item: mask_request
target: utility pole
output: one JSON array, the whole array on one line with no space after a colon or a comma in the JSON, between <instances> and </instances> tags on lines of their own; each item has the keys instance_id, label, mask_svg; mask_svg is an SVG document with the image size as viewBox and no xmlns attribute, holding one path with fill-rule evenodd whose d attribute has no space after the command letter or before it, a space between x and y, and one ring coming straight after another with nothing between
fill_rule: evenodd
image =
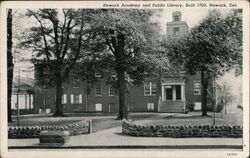
<instances>
[{"instance_id":1,"label":"utility pole","mask_svg":"<svg viewBox=\"0 0 250 158\"><path fill-rule=\"evenodd\" d=\"M87 113L88 111L88 91L89 93L88 86L88 81L86 79L86 109L85 109Z\"/></svg>"},{"instance_id":2,"label":"utility pole","mask_svg":"<svg viewBox=\"0 0 250 158\"><path fill-rule=\"evenodd\" d=\"M17 126L19 126L19 99L20 85L20 66L18 69L18 84L17 97Z\"/></svg>"}]
</instances>

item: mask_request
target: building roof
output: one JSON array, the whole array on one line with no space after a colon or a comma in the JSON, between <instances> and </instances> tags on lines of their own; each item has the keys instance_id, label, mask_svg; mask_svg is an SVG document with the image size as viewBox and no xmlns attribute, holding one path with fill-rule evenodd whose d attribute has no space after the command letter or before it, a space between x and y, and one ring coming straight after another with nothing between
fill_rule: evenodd
<instances>
[{"instance_id":1,"label":"building roof","mask_svg":"<svg viewBox=\"0 0 250 158\"><path fill-rule=\"evenodd\" d=\"M13 93L17 93L19 90L19 93L33 93L34 91L34 87L26 83L20 83L19 87L17 84L13 84L13 85L12 89Z\"/></svg>"},{"instance_id":2,"label":"building roof","mask_svg":"<svg viewBox=\"0 0 250 158\"><path fill-rule=\"evenodd\" d=\"M183 78L164 78L161 80L163 86L164 85L184 85L185 83L185 79Z\"/></svg>"}]
</instances>

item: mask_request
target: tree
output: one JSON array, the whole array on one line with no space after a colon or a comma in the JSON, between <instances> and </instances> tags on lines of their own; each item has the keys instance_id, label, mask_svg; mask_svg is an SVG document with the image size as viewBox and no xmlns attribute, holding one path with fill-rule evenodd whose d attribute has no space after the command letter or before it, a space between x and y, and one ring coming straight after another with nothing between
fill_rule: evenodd
<instances>
[{"instance_id":1,"label":"tree","mask_svg":"<svg viewBox=\"0 0 250 158\"><path fill-rule=\"evenodd\" d=\"M210 80L222 75L229 70L237 67L242 68L242 10L232 10L228 15L224 17L216 10L212 10L206 18L197 26L191 29L189 35L185 37L175 41L169 42L166 46L169 57L173 60L177 62L185 67L189 73L194 74L199 73L201 77L202 93L202 116L207 116L207 93Z\"/></svg>"},{"instance_id":2,"label":"tree","mask_svg":"<svg viewBox=\"0 0 250 158\"><path fill-rule=\"evenodd\" d=\"M224 106L225 109L225 115L226 113L226 106L233 101L234 97L231 91L231 87L232 86L228 85L228 83L224 82L220 85L220 88L218 92L217 97L219 104L219 105L223 106L219 108L222 110Z\"/></svg>"},{"instance_id":3,"label":"tree","mask_svg":"<svg viewBox=\"0 0 250 158\"><path fill-rule=\"evenodd\" d=\"M127 106L127 98L129 83L140 83L144 79L146 72L149 72L157 74L158 70L167 68L167 62L166 58L163 58L163 52L159 46L160 42L159 28L157 24L152 22L151 19L155 13L153 10L125 9L102 9L96 10L96 15L92 23L91 28L93 32L92 41L89 46L97 58L96 62L98 62L102 65L101 69L104 70L109 69L117 73L116 83L119 94L119 114L117 119L127 119L128 115Z\"/></svg>"},{"instance_id":4,"label":"tree","mask_svg":"<svg viewBox=\"0 0 250 158\"><path fill-rule=\"evenodd\" d=\"M13 79L13 72L14 66L13 62L12 47L13 44L12 39L12 9L8 9L7 14L7 58L8 74L8 122L12 122L12 118L11 105L12 87Z\"/></svg>"},{"instance_id":5,"label":"tree","mask_svg":"<svg viewBox=\"0 0 250 158\"><path fill-rule=\"evenodd\" d=\"M62 85L63 81L67 78L69 74L79 60L79 59L88 55L83 50L88 40L89 35L88 30L88 21L90 18L90 10L86 9L80 9L76 10L72 9L41 9L37 10L27 10L27 17L32 17L36 20L36 25L33 25L28 32L27 40L23 41L21 45L26 48L31 48L35 55L33 62L35 64L38 71L39 83L56 87L56 92L55 111L54 116L63 116L63 107L61 102L62 94ZM44 74L45 68L49 73L49 75Z\"/></svg>"}]
</instances>

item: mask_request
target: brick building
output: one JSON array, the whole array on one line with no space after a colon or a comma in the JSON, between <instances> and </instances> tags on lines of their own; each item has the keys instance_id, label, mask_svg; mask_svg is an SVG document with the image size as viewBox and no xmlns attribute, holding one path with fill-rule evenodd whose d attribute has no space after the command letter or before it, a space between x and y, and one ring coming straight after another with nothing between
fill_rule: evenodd
<instances>
[{"instance_id":1,"label":"brick building","mask_svg":"<svg viewBox=\"0 0 250 158\"><path fill-rule=\"evenodd\" d=\"M194 104L201 106L201 94L200 75L191 75L177 68L176 69L177 74L169 76L167 73L160 78L156 79L149 78L145 80L143 85L130 87L128 96L129 104L128 111L135 112L145 112L149 111L156 112L185 112L187 109L187 105ZM95 76L99 79L92 85L88 85L87 82L71 76L63 83L63 89L62 102L64 106L64 112L74 113L77 112L118 112L119 96L115 92L111 85L106 84L106 78L109 74L104 74L96 73ZM45 110L49 113L55 111L55 89L51 88L47 89L43 87L39 87L35 81L35 112L38 113ZM173 39L185 36L188 32L188 27L187 23L181 20L181 12L173 12L173 21L167 23L167 38L172 40ZM200 107L196 108L200 110Z\"/></svg>"}]
</instances>

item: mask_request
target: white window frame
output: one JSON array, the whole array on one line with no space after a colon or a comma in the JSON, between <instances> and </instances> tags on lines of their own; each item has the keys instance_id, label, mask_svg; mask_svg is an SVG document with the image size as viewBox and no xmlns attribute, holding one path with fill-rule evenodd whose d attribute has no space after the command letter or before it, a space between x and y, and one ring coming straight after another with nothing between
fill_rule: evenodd
<instances>
[{"instance_id":1,"label":"white window frame","mask_svg":"<svg viewBox=\"0 0 250 158\"><path fill-rule=\"evenodd\" d=\"M174 15L174 20L175 22L180 21L180 16L178 15Z\"/></svg>"},{"instance_id":2,"label":"white window frame","mask_svg":"<svg viewBox=\"0 0 250 158\"><path fill-rule=\"evenodd\" d=\"M70 101L71 104L74 104L74 94L71 94Z\"/></svg>"},{"instance_id":3,"label":"white window frame","mask_svg":"<svg viewBox=\"0 0 250 158\"><path fill-rule=\"evenodd\" d=\"M111 112L111 106L114 106L115 109L115 103L109 103L108 106L108 112Z\"/></svg>"},{"instance_id":4,"label":"white window frame","mask_svg":"<svg viewBox=\"0 0 250 158\"><path fill-rule=\"evenodd\" d=\"M98 72L95 72L95 77L97 78L101 78L102 77L102 73Z\"/></svg>"},{"instance_id":5,"label":"white window frame","mask_svg":"<svg viewBox=\"0 0 250 158\"><path fill-rule=\"evenodd\" d=\"M102 96L102 84L100 83L101 84L96 84L95 87L95 96ZM101 94L97 94L97 85L100 85L101 89Z\"/></svg>"},{"instance_id":6,"label":"white window frame","mask_svg":"<svg viewBox=\"0 0 250 158\"><path fill-rule=\"evenodd\" d=\"M193 81L193 94L196 95L201 95L201 82L199 81ZM197 83L199 83L199 88L196 88L195 85ZM197 93L196 94L196 92L197 92Z\"/></svg>"},{"instance_id":7,"label":"white window frame","mask_svg":"<svg viewBox=\"0 0 250 158\"><path fill-rule=\"evenodd\" d=\"M115 93L114 89L112 85L109 85L108 88L109 92L109 96L114 96L115 94ZM113 90L113 94L111 94L111 87Z\"/></svg>"},{"instance_id":8,"label":"white window frame","mask_svg":"<svg viewBox=\"0 0 250 158\"><path fill-rule=\"evenodd\" d=\"M115 72L114 71L111 75L111 77L115 78L116 76L117 78L117 73Z\"/></svg>"},{"instance_id":9,"label":"white window frame","mask_svg":"<svg viewBox=\"0 0 250 158\"><path fill-rule=\"evenodd\" d=\"M62 97L62 104L67 104L67 94L63 94Z\"/></svg>"},{"instance_id":10,"label":"white window frame","mask_svg":"<svg viewBox=\"0 0 250 158\"><path fill-rule=\"evenodd\" d=\"M151 110L150 111L154 110L154 103L147 103L147 110Z\"/></svg>"},{"instance_id":11,"label":"white window frame","mask_svg":"<svg viewBox=\"0 0 250 158\"><path fill-rule=\"evenodd\" d=\"M156 94L152 94L152 84L156 84L156 87L157 85L157 83L153 82L145 82L144 85L144 96L156 96L157 95L157 86L156 88ZM149 88L149 94L146 94L145 91L146 84L150 84L149 85L150 90Z\"/></svg>"},{"instance_id":12,"label":"white window frame","mask_svg":"<svg viewBox=\"0 0 250 158\"><path fill-rule=\"evenodd\" d=\"M83 101L82 97L82 94L71 94L70 101L71 104L82 104L82 99ZM75 98L76 100L76 96L78 96L78 102L76 102Z\"/></svg>"},{"instance_id":13,"label":"white window frame","mask_svg":"<svg viewBox=\"0 0 250 158\"><path fill-rule=\"evenodd\" d=\"M96 103L95 106L95 111L98 112L102 112L103 108L102 110L103 107L101 103ZM97 105L100 105L100 110L97 110Z\"/></svg>"}]
</instances>

